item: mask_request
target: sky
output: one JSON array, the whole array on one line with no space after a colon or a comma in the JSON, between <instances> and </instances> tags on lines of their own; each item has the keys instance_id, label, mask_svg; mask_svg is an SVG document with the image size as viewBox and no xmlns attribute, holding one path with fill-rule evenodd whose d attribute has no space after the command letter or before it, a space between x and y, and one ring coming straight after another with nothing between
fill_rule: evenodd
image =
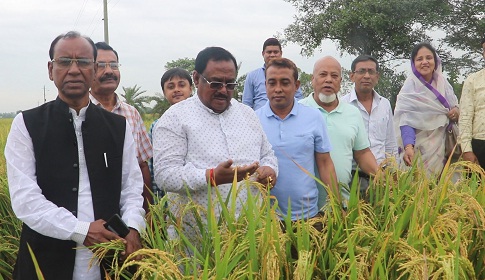
<instances>
[{"instance_id":1,"label":"sky","mask_svg":"<svg viewBox=\"0 0 485 280\"><path fill-rule=\"evenodd\" d=\"M167 62L186 57L195 58L198 52L209 46L220 46L231 52L241 64L239 76L263 65L261 53L263 42L268 38L280 33L293 21L296 10L291 4L282 0L185 0L177 1L155 0L108 0L109 43L119 53L121 66L121 83L116 93L123 93L121 86L130 87L137 85L149 95L161 93L160 80ZM96 42L104 40L103 0L0 0L0 33L2 40L0 47L0 112L12 112L36 107L44 102L44 88L47 101L55 99L57 95L57 89L49 79L47 69L49 45L55 37L70 30L75 30L90 37ZM300 56L301 47L291 43L283 48L283 56L293 60L299 68L308 73L312 72L314 61L325 55L332 55L341 61L343 67L350 69L351 58L341 58L333 42L325 41L322 48L311 57Z\"/></svg>"}]
</instances>

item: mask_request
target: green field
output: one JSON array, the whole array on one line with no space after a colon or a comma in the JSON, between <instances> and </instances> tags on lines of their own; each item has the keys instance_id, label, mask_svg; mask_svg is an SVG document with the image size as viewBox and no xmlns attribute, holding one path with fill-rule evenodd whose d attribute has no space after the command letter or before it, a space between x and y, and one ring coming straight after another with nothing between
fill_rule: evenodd
<instances>
[{"instance_id":1,"label":"green field","mask_svg":"<svg viewBox=\"0 0 485 280\"><path fill-rule=\"evenodd\" d=\"M183 216L169 212L163 203L177 203L164 198L154 205L147 219L151 226L143 235L144 249L137 253L144 257L140 260L129 259L123 266L116 263L110 275L111 279L129 279L133 277L125 270L128 266L137 265L140 279L480 279L485 279L485 190L480 182L485 182L485 175L481 169L471 166L475 173L470 177L463 176L456 184L451 179L454 171L465 169L464 163L459 163L446 167L440 180L429 179L418 163L408 172L387 167L386 172L377 175L366 202L359 199L357 189L353 187L347 211L343 211L333 197L329 202L324 216L313 221L292 224L286 220L287 228L294 228L283 233L275 213L275 205L270 203L266 188L262 185L259 197L250 196L241 216L236 216L231 207L233 201L222 198L212 203L222 208L222 218L216 221L213 207L202 209L191 203L182 206L183 212L193 214L199 222L201 213L207 214L208 224L196 223L192 229L200 232L200 240L190 240L180 231L181 240L165 240L164 233L169 225L181 230ZM10 207L3 152L11 120L0 119L0 145L2 156L0 160L0 279L10 279L17 248L20 223L14 216ZM118 254L122 246L117 242L99 245L98 255L102 255L112 249ZM310 224L316 221L325 224L323 232L317 232ZM291 253L291 247L298 248L298 260ZM246 190L248 183L238 189L233 185L233 192ZM209 188L207 192L217 192L217 188ZM150 126L151 120L144 123Z\"/></svg>"},{"instance_id":2,"label":"green field","mask_svg":"<svg viewBox=\"0 0 485 280\"><path fill-rule=\"evenodd\" d=\"M6 174L6 167L4 153L4 149L6 142L7 137L12 121L12 119L0 119L0 150L1 148L0 155L1 155L0 160L0 176L5 178Z\"/></svg>"}]
</instances>

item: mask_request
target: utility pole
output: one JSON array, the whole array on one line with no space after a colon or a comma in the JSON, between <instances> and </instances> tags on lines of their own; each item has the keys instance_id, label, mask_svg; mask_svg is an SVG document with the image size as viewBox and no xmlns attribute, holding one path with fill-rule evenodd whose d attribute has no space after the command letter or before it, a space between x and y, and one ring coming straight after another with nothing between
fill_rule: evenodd
<instances>
[{"instance_id":1,"label":"utility pole","mask_svg":"<svg viewBox=\"0 0 485 280\"><path fill-rule=\"evenodd\" d=\"M106 44L109 44L108 27L108 17L107 4L107 0L103 0L104 12L104 19L103 17L104 23L104 40Z\"/></svg>"}]
</instances>

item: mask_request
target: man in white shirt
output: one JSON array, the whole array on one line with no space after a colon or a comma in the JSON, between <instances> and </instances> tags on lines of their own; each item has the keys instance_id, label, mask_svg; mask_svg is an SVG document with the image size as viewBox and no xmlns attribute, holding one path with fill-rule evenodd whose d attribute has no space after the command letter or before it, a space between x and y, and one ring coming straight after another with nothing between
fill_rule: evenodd
<instances>
[{"instance_id":1,"label":"man in white shirt","mask_svg":"<svg viewBox=\"0 0 485 280\"><path fill-rule=\"evenodd\" d=\"M395 133L393 125L393 115L389 100L379 95L374 89L378 82L379 78L379 63L374 57L367 55L360 55L352 62L350 78L354 84L354 88L348 93L341 97L342 102L348 103L356 107L361 113L368 136L370 144L370 148L379 165L387 158L397 156L397 146ZM368 175L359 172L361 187L363 192L368 186ZM353 162L353 171L357 165Z\"/></svg>"},{"instance_id":2,"label":"man in white shirt","mask_svg":"<svg viewBox=\"0 0 485 280\"><path fill-rule=\"evenodd\" d=\"M5 148L9 188L13 210L23 224L18 255L13 274L13 279L38 279L28 246L32 249L45 279L101 279L101 268L95 265L89 269L93 253L86 247L120 238L125 244L124 258L141 247L139 232L145 228L142 192L143 182L136 158L134 141L129 126L124 118L92 105L89 100L89 89L94 79L96 67L94 63L97 53L92 40L72 31L55 38L49 50L50 60L48 66L49 77L58 89L58 99L17 115L12 124ZM104 223L115 214L119 214L130 230L124 238L104 228Z\"/></svg>"},{"instance_id":3,"label":"man in white shirt","mask_svg":"<svg viewBox=\"0 0 485 280\"><path fill-rule=\"evenodd\" d=\"M277 160L261 126L258 118L252 109L231 98L236 85L237 63L232 54L220 47L210 47L203 50L197 55L193 80L197 90L197 94L170 107L161 117L154 128L153 135L154 157L154 174L157 185L173 198L174 203L170 203L170 210L177 215L180 208L192 201L206 210L208 206L208 182L219 191L224 200L231 192L231 187L236 173L238 183L248 176L253 174L256 180L264 184L275 183L277 172ZM195 229L195 219L185 216L185 234L193 240L200 236ZM243 190L237 194L236 205L236 213L240 212L247 198L247 192ZM216 191L212 191L212 201L217 201ZM169 238L175 238L175 233L169 228ZM215 207L217 220L219 208Z\"/></svg>"}]
</instances>

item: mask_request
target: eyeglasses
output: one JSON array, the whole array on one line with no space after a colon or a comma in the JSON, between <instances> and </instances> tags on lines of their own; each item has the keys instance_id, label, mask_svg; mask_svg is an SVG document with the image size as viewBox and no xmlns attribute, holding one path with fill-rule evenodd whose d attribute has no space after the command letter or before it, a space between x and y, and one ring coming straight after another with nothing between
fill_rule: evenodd
<instances>
[{"instance_id":1,"label":"eyeglasses","mask_svg":"<svg viewBox=\"0 0 485 280\"><path fill-rule=\"evenodd\" d=\"M103 68L103 69L108 67L108 66L114 71L118 71L121 64L116 62L97 62L98 68Z\"/></svg>"},{"instance_id":2,"label":"eyeglasses","mask_svg":"<svg viewBox=\"0 0 485 280\"><path fill-rule=\"evenodd\" d=\"M76 62L78 67L82 69L87 69L91 68L94 62L94 60L86 58L81 58L77 59L64 57L60 57L56 59L52 59L51 61L57 63L58 67L61 68L69 68L73 62Z\"/></svg>"},{"instance_id":3,"label":"eyeglasses","mask_svg":"<svg viewBox=\"0 0 485 280\"><path fill-rule=\"evenodd\" d=\"M209 82L201 73L202 78L208 83L210 88L213 89L217 90L221 89L225 86L227 90L234 90L235 88L238 84L234 82L232 83L226 83L214 81Z\"/></svg>"},{"instance_id":4,"label":"eyeglasses","mask_svg":"<svg viewBox=\"0 0 485 280\"><path fill-rule=\"evenodd\" d=\"M372 76L377 74L378 73L377 71L373 69L367 69L363 68L359 69L353 72L360 75L365 75L367 73Z\"/></svg>"}]
</instances>

